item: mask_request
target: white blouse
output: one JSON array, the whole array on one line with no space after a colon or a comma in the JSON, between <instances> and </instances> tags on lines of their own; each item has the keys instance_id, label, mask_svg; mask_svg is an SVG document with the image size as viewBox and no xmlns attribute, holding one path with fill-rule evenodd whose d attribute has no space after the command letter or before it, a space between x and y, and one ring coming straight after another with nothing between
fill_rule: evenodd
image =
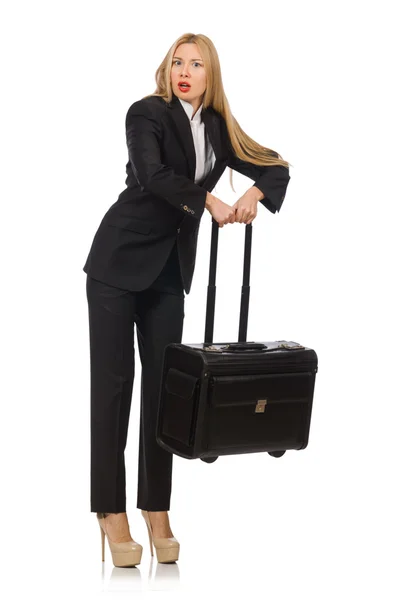
<instances>
[{"instance_id":1,"label":"white blouse","mask_svg":"<svg viewBox=\"0 0 397 600\"><path fill-rule=\"evenodd\" d=\"M185 111L189 118L191 126L192 133L196 156L196 167L194 183L199 183L204 180L209 171L213 168L215 161L215 155L207 133L205 129L205 125L201 118L202 104L200 106L192 119L193 107L190 102L178 98Z\"/></svg>"}]
</instances>

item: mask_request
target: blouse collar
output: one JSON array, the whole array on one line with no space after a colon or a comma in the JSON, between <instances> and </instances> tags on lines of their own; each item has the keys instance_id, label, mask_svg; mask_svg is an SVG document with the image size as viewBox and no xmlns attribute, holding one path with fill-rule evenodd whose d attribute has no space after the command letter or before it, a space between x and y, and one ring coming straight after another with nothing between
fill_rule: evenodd
<instances>
[{"instance_id":1,"label":"blouse collar","mask_svg":"<svg viewBox=\"0 0 397 600\"><path fill-rule=\"evenodd\" d=\"M193 111L193 107L191 103L182 99L178 97L179 100L189 118L190 121L193 122L201 123L202 121L201 117L202 107L202 103L196 112L193 118L192 117Z\"/></svg>"}]
</instances>

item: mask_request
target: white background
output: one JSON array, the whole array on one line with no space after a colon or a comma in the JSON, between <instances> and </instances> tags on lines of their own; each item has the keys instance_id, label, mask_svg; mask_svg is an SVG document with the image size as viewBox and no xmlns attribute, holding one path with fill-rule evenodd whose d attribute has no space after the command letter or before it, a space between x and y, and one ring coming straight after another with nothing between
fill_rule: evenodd
<instances>
[{"instance_id":1,"label":"white background","mask_svg":"<svg viewBox=\"0 0 397 600\"><path fill-rule=\"evenodd\" d=\"M396 528L396 324L395 313L396 205L395 30L390 2L290 2L197 3L70 0L66 2L3 2L1 8L2 92L1 96L2 314L1 334L3 350L1 441L2 456L1 533L3 584L15 598L38 591L46 597L117 597L157 590L161 597L243 596L270 599L395 598ZM290 451L277 460L266 453L221 457L213 464L174 456L170 524L181 545L180 561L173 565L160 565L150 557L146 526L136 505L140 385L140 365L138 357L127 446L127 509L132 537L144 545L143 563L133 570L114 568L108 546L102 570L99 527L89 505L89 362L88 315L83 266L100 219L124 188L127 149L123 122L130 103L155 90L154 72L175 39L184 32L204 33L212 39L219 53L225 90L235 117L249 136L278 152L291 163L291 179L282 209L274 216L261 204L253 224L251 298L247 340L292 340L314 349L319 357L309 442L305 451ZM220 230L214 342L236 341L242 272L244 225L231 223ZM190 294L186 296L183 342L203 342L212 216L205 210L201 223L195 274ZM228 168L213 193L232 205L253 182L234 171L235 193L230 189Z\"/></svg>"}]
</instances>

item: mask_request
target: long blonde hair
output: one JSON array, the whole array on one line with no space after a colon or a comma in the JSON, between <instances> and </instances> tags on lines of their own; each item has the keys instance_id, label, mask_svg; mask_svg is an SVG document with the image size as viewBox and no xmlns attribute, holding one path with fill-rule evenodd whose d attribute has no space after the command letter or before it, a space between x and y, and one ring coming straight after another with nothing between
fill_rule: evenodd
<instances>
[{"instance_id":1,"label":"long blonde hair","mask_svg":"<svg viewBox=\"0 0 397 600\"><path fill-rule=\"evenodd\" d=\"M232 146L236 156L242 160L258 165L265 166L279 165L289 168L290 164L275 151L259 144L244 132L231 112L228 100L224 91L218 54L212 41L203 34L184 33L171 46L155 73L156 87L155 92L144 97L155 96L162 97L167 103L172 100L171 70L174 53L179 45L185 43L195 43L199 47L206 71L207 83L202 102L204 109L211 105L224 119ZM230 169L230 184L234 192L232 177L232 169Z\"/></svg>"}]
</instances>

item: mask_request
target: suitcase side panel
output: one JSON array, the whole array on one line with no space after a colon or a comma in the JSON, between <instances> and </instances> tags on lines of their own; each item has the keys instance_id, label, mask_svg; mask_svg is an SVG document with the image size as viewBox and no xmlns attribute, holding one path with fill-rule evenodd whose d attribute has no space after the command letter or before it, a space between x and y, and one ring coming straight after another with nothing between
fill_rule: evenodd
<instances>
[{"instance_id":1,"label":"suitcase side panel","mask_svg":"<svg viewBox=\"0 0 397 600\"><path fill-rule=\"evenodd\" d=\"M200 353L180 344L172 344L166 347L164 355L161 388L157 421L157 431L156 436L158 444L165 449L186 458L196 458L201 442L197 435L198 428L197 423L202 422L204 410L200 410L202 397L207 397L207 388L208 376L205 372L205 364Z\"/></svg>"}]
</instances>

